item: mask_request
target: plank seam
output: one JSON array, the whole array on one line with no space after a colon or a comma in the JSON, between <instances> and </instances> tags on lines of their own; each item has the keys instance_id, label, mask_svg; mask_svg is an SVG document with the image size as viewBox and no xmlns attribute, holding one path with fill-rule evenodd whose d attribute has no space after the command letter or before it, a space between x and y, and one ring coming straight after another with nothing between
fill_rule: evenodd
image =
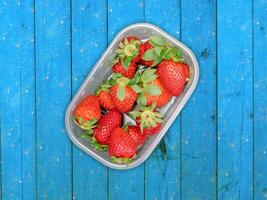
<instances>
[{"instance_id":1,"label":"plank seam","mask_svg":"<svg viewBox=\"0 0 267 200\"><path fill-rule=\"evenodd\" d=\"M179 121L180 125L180 145L179 149L180 153L180 159L179 163L180 173L179 171L180 175L179 177L180 185L180 189L179 187L180 193L180 200L182 200L182 119L181 115L182 117L182 112L181 112L179 117L180 117ZM182 0L179 1L180 10L180 14L179 21L180 19L179 26L180 24L179 30L179 34L180 32L179 37L180 41L181 41L182 35Z\"/></svg>"},{"instance_id":2,"label":"plank seam","mask_svg":"<svg viewBox=\"0 0 267 200\"><path fill-rule=\"evenodd\" d=\"M216 151L215 160L215 198L218 199L218 21L218 1L216 0L215 5L215 22L216 40L215 42L216 46L215 50L216 56L215 55L216 65L216 101L216 126L215 131L216 129L215 138L215 153Z\"/></svg>"},{"instance_id":3,"label":"plank seam","mask_svg":"<svg viewBox=\"0 0 267 200\"><path fill-rule=\"evenodd\" d=\"M2 134L2 128L1 124L2 114L2 110L0 113L0 181L1 179L0 186L0 199L2 200L2 192L3 194L2 189L2 136L1 138Z\"/></svg>"},{"instance_id":4,"label":"plank seam","mask_svg":"<svg viewBox=\"0 0 267 200\"><path fill-rule=\"evenodd\" d=\"M21 172L20 179L21 180L19 180L21 184L21 190L22 200L24 195L23 186L23 152L22 154L23 150L23 145L22 143L23 139L22 128L22 124L21 124L23 116L22 115L22 66L21 64L19 69L20 71L20 78L19 76L20 80L20 136L21 136L20 140L21 148L20 146L21 154L20 163L21 167L20 174ZM21 56L21 50L20 52L20 58Z\"/></svg>"},{"instance_id":5,"label":"plank seam","mask_svg":"<svg viewBox=\"0 0 267 200\"><path fill-rule=\"evenodd\" d=\"M34 18L34 25L33 29L34 35L34 73L35 77L34 82L34 87L35 91L34 96L34 102L35 124L35 142L35 167L36 165L35 174L35 180L36 184L35 189L35 196L37 200L38 200L38 170L37 163L38 165L37 156L37 122L37 103L36 101L37 97L36 92L37 86L36 88L37 80L36 62L36 4L35 0L33 0L33 4L34 14L33 12Z\"/></svg>"},{"instance_id":6,"label":"plank seam","mask_svg":"<svg viewBox=\"0 0 267 200\"><path fill-rule=\"evenodd\" d=\"M73 72L72 65L72 0L70 0L70 18L70 24L69 26L70 36L69 40L70 44L70 97L72 100L73 92L73 81L72 76ZM70 142L70 163L71 161L70 165L71 169L70 171L71 175L71 198L74 199L74 193L73 184L74 180L73 173L74 175L73 168L73 144L74 143Z\"/></svg>"},{"instance_id":7,"label":"plank seam","mask_svg":"<svg viewBox=\"0 0 267 200\"><path fill-rule=\"evenodd\" d=\"M254 120L255 122L254 113L255 109L254 98L254 70L255 66L254 59L254 0L251 1L252 22L252 56L252 114L253 118L252 123L252 189L253 197L252 195L253 200L255 199L255 180L254 161L254 154L255 150L254 138L254 133L255 127Z\"/></svg>"}]
</instances>

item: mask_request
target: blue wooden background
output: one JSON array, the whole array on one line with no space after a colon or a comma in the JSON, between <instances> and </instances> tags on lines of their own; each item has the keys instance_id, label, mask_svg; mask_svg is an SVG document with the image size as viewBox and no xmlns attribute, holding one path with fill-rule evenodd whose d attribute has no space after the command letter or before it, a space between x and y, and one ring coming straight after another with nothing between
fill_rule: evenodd
<instances>
[{"instance_id":1,"label":"blue wooden background","mask_svg":"<svg viewBox=\"0 0 267 200\"><path fill-rule=\"evenodd\" d=\"M267 21L267 0L261 0L120 0L0 0L0 90L1 176L1 191L0 200L31 199L65 200L69 199L112 200L208 200L212 199L227 200L267 200ZM118 171L106 168L74 146L67 136L64 125L65 110L73 95L101 54L118 31L125 26L136 22L150 22L159 26L190 47L195 53L200 64L201 75L197 89L158 147L144 164L134 169L126 171Z\"/></svg>"}]
</instances>

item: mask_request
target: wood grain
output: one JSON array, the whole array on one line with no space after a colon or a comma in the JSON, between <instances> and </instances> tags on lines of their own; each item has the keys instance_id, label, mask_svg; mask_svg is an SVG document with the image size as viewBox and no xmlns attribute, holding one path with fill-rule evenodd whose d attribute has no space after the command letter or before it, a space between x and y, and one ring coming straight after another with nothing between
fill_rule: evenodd
<instances>
[{"instance_id":1,"label":"wood grain","mask_svg":"<svg viewBox=\"0 0 267 200\"><path fill-rule=\"evenodd\" d=\"M37 120L36 124L37 132L37 194L39 199L72 199L72 188L71 151L71 143L65 130L64 120L65 110L71 98L71 92L70 37L70 1L42 1L37 0L35 4L36 20L35 18L36 38L36 110Z\"/></svg>"},{"instance_id":2,"label":"wood grain","mask_svg":"<svg viewBox=\"0 0 267 200\"><path fill-rule=\"evenodd\" d=\"M217 21L218 29L218 116L218 199L240 199L244 200L253 198L253 116L253 76L252 53L252 5L250 0L243 1L235 0L226 4L222 1L218 1L218 17Z\"/></svg>"},{"instance_id":3,"label":"wood grain","mask_svg":"<svg viewBox=\"0 0 267 200\"><path fill-rule=\"evenodd\" d=\"M106 0L98 1L91 1L79 0L72 3L72 91L74 95L76 91L98 59L107 46L107 4ZM75 146L74 145L73 152L73 198L77 200L80 199L95 199L104 200L108 198L108 191L107 189L108 185L107 168L92 158Z\"/></svg>"},{"instance_id":4,"label":"wood grain","mask_svg":"<svg viewBox=\"0 0 267 200\"><path fill-rule=\"evenodd\" d=\"M182 9L181 26L181 40L192 49L198 59L200 70L200 76L198 85L191 98L181 113L182 126L181 139L181 177L182 199L203 199L207 200L216 198L216 112L216 6L215 1L201 0L195 1L182 0L181 5Z\"/></svg>"}]
</instances>

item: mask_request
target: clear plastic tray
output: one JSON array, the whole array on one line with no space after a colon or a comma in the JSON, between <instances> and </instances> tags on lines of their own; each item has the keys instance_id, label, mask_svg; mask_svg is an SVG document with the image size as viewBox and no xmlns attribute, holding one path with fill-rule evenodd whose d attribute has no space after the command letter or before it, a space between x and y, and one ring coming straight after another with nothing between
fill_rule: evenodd
<instances>
[{"instance_id":1,"label":"clear plastic tray","mask_svg":"<svg viewBox=\"0 0 267 200\"><path fill-rule=\"evenodd\" d=\"M199 68L197 60L191 50L183 44L156 26L146 23L138 23L129 26L120 31L95 65L71 101L67 109L65 119L65 123L68 135L75 145L76 145L81 149L103 164L111 168L118 169L128 169L136 167L145 161L150 155L158 144L182 109L193 92L197 84L199 76ZM115 54L119 41L124 38L132 35L136 36L143 40L147 40L152 35L158 35L164 38L171 46L175 46L181 49L187 63L190 67L191 75L189 82L188 82L184 91L179 97L173 97L169 103L160 110L164 115L164 120L162 124L162 127L159 133L149 138L145 143L138 151L137 155L129 165L115 163L111 162L107 154L94 149L87 140L79 138L83 131L75 125L72 119L72 114L77 104L87 95L94 94L97 87L112 74L110 63L111 59ZM124 120L133 124L134 122L130 117L124 114Z\"/></svg>"}]
</instances>

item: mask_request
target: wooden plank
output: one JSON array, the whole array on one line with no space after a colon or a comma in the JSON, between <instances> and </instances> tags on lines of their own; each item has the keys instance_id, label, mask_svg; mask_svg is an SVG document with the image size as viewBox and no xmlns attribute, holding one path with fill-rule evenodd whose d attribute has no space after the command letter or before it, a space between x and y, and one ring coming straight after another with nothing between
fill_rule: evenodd
<instances>
[{"instance_id":1,"label":"wooden plank","mask_svg":"<svg viewBox=\"0 0 267 200\"><path fill-rule=\"evenodd\" d=\"M72 84L73 94L77 90L106 47L107 41L107 4L106 0L96 1L79 0L72 3ZM96 199L103 200L107 199L108 191L107 172L107 168L83 152L75 146L73 150L73 198L77 200L80 199Z\"/></svg>"},{"instance_id":2,"label":"wooden plank","mask_svg":"<svg viewBox=\"0 0 267 200\"><path fill-rule=\"evenodd\" d=\"M35 137L35 122L34 101L35 97L34 76L34 24L33 1L20 2L18 1L10 1L6 2L2 1L0 7L0 15L1 19L0 26L1 30L0 37L0 65L1 81L0 79L1 103L1 158L2 186L3 192L0 198L7 199L34 199L35 197Z\"/></svg>"},{"instance_id":3,"label":"wooden plank","mask_svg":"<svg viewBox=\"0 0 267 200\"><path fill-rule=\"evenodd\" d=\"M173 124L162 140L162 141L145 164L145 199L180 199L180 117L177 117ZM149 22L159 26L167 32L171 34L178 39L180 39L180 0L171 0L163 1L145 0L145 20Z\"/></svg>"},{"instance_id":4,"label":"wooden plank","mask_svg":"<svg viewBox=\"0 0 267 200\"><path fill-rule=\"evenodd\" d=\"M181 117L181 126L182 130L181 137L181 177L182 199L203 199L207 200L216 198L216 112L216 19L215 10L216 8L215 1L201 0L193 1L183 0L181 3L182 8L181 25L181 40L192 49L198 60L200 68L200 77L198 85L194 93L182 112Z\"/></svg>"},{"instance_id":5,"label":"wooden plank","mask_svg":"<svg viewBox=\"0 0 267 200\"><path fill-rule=\"evenodd\" d=\"M136 200L136 199L140 200L144 199L144 164L138 167L130 170L122 171L115 170L109 169L109 200L115 200L123 199L132 200L130 199ZM118 31L130 24L138 22L143 21L143 4L141 0L124 1L122 0L109 0L108 3L108 41L111 41Z\"/></svg>"},{"instance_id":6,"label":"wooden plank","mask_svg":"<svg viewBox=\"0 0 267 200\"><path fill-rule=\"evenodd\" d=\"M253 198L253 107L253 84L252 80L253 76L252 53L252 5L250 0L234 0L227 3L223 1L218 1L218 16L217 20L218 28L218 199L240 199L244 200Z\"/></svg>"},{"instance_id":7,"label":"wooden plank","mask_svg":"<svg viewBox=\"0 0 267 200\"><path fill-rule=\"evenodd\" d=\"M267 137L266 133L267 129L267 93L266 95L267 87L267 62L266 58L267 50L267 2L264 0L254 0L254 17L254 35L253 39L254 43L254 200L263 200L267 198Z\"/></svg>"},{"instance_id":8,"label":"wooden plank","mask_svg":"<svg viewBox=\"0 0 267 200\"><path fill-rule=\"evenodd\" d=\"M57 1L50 0L46 1L37 0L35 3L36 20L35 28L36 26L36 93L37 135L37 194L39 199L72 199L71 160L71 144L66 132L64 122L65 110L71 97L71 87L70 44L70 2L61 0Z\"/></svg>"}]
</instances>

